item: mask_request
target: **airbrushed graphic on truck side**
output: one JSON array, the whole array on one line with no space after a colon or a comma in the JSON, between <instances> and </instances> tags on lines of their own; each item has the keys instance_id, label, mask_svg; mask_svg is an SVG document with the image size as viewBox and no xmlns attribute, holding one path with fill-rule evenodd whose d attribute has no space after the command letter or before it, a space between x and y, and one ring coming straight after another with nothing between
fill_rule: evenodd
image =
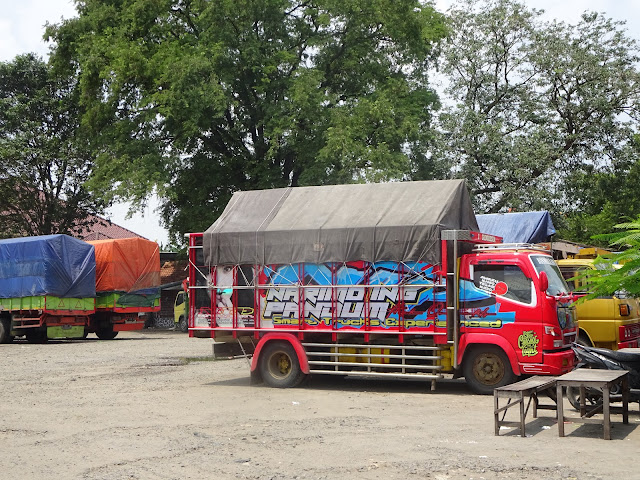
<instances>
[{"instance_id":1,"label":"airbrushed graphic on truck side","mask_svg":"<svg viewBox=\"0 0 640 480\"><path fill-rule=\"evenodd\" d=\"M395 328L401 325L406 329L423 329L446 328L445 285L440 283L434 266L424 263L411 263L399 265L392 262L369 264L362 262L350 262L337 267L327 264L286 265L265 267L259 277L260 285L275 285L260 290L260 325L264 328L298 326L300 317L304 318L305 327L332 327L334 320L336 329L359 329L365 326L384 329ZM497 329L515 321L515 312L501 310L501 303L485 289L477 288L472 281L462 280L460 284L461 297L460 320L462 327ZM244 307L238 313L239 326L254 327L253 308ZM220 325L231 322L232 311L219 302L215 320ZM305 287L299 289L302 274ZM304 309L299 305L304 294ZM333 278L336 286L331 288Z\"/></svg>"}]
</instances>

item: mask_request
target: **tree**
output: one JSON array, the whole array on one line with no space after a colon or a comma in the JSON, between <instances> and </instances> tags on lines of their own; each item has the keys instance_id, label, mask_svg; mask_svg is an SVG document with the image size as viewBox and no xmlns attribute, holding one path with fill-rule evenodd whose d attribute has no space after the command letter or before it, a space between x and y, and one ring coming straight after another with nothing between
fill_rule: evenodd
<instances>
[{"instance_id":1,"label":"tree","mask_svg":"<svg viewBox=\"0 0 640 480\"><path fill-rule=\"evenodd\" d=\"M450 37L443 48L443 72L448 81L446 105L438 119L440 129L433 157L450 165L451 175L468 179L478 212L542 209L569 214L589 207L585 193L594 187L595 174L618 171L628 162L631 144L637 123L640 94L640 74L636 71L639 58L636 42L624 34L621 24L594 13L585 14L577 25L542 22L539 11L512 0L466 0L449 12Z\"/></svg>"},{"instance_id":2,"label":"tree","mask_svg":"<svg viewBox=\"0 0 640 480\"><path fill-rule=\"evenodd\" d=\"M590 270L583 273L578 277L585 280L590 293L579 301L583 301L622 292L635 297L640 297L640 215L633 220L615 225L616 232L597 235L597 240L608 243L614 249L620 252L604 257L598 257L595 261L596 270Z\"/></svg>"},{"instance_id":3,"label":"tree","mask_svg":"<svg viewBox=\"0 0 640 480\"><path fill-rule=\"evenodd\" d=\"M413 0L85 0L77 2L79 17L48 26L47 37L55 42L52 60L59 69L72 68L78 75L86 112L85 121L94 133L98 151L97 168L91 182L93 188L107 193L107 199L120 198L142 204L154 188L164 200L163 216L175 241L181 232L205 229L220 213L235 190L406 178L426 160L425 146L437 97L428 84L427 70L445 33L443 17L431 5Z\"/></svg>"},{"instance_id":4,"label":"tree","mask_svg":"<svg viewBox=\"0 0 640 480\"><path fill-rule=\"evenodd\" d=\"M17 56L13 61L0 63L0 183L2 187L0 198L0 238L76 232L88 223L90 214L101 213L104 204L90 195L83 185L92 170L92 159L83 145L87 143L79 137L79 120L80 112L74 78L56 76L44 61L31 54Z\"/></svg>"},{"instance_id":5,"label":"tree","mask_svg":"<svg viewBox=\"0 0 640 480\"><path fill-rule=\"evenodd\" d=\"M626 223L632 218L640 214L640 196L637 189L640 184L640 135L634 134L631 142L624 144L623 150L616 152L610 166L600 171L591 171L577 172L572 176L571 189L573 198L580 198L580 208L558 219L558 238L564 238L587 244L593 244L605 248L609 246L605 237L593 237L597 235L614 231L617 224Z\"/></svg>"}]
</instances>

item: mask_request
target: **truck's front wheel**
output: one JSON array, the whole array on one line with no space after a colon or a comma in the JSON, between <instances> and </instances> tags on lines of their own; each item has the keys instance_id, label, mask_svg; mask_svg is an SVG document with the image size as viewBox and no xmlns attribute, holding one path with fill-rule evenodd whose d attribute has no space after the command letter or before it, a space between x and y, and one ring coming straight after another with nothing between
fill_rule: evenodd
<instances>
[{"instance_id":1,"label":"truck's front wheel","mask_svg":"<svg viewBox=\"0 0 640 480\"><path fill-rule=\"evenodd\" d=\"M185 316L180 316L178 324L178 328L180 331L185 333L188 332L188 324L186 319Z\"/></svg>"},{"instance_id":2,"label":"truck's front wheel","mask_svg":"<svg viewBox=\"0 0 640 480\"><path fill-rule=\"evenodd\" d=\"M494 388L506 385L514 382L518 378L512 371L507 355L499 347L491 345L475 346L467 355L463 364L463 372L466 382L475 393L487 395L493 393Z\"/></svg>"},{"instance_id":3,"label":"truck's front wheel","mask_svg":"<svg viewBox=\"0 0 640 480\"><path fill-rule=\"evenodd\" d=\"M578 336L577 342L579 346L580 345L589 347L593 347L593 345L588 336L586 333L581 331Z\"/></svg>"},{"instance_id":4,"label":"truck's front wheel","mask_svg":"<svg viewBox=\"0 0 640 480\"><path fill-rule=\"evenodd\" d=\"M294 387L301 383L305 375L301 370L297 355L294 349L289 342L273 341L266 344L260 355L260 362L259 367L262 378L265 384L271 387L282 388L287 388Z\"/></svg>"}]
</instances>

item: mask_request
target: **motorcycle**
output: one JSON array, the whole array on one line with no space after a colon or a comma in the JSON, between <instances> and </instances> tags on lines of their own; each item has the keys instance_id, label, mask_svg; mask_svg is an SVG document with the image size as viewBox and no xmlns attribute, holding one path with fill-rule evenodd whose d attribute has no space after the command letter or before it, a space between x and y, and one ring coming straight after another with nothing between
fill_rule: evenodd
<instances>
[{"instance_id":1,"label":"motorcycle","mask_svg":"<svg viewBox=\"0 0 640 480\"><path fill-rule=\"evenodd\" d=\"M577 361L577 368L584 368L618 370L629 370L630 402L640 402L640 353L620 351L615 351L601 348L589 347L575 343L571 346L576 355ZM586 405L596 406L602 403L602 391L588 387L585 392L585 399ZM567 387L566 396L570 403L576 410L580 410L580 389L577 387ZM610 395L616 395L622 393L618 391L612 390Z\"/></svg>"}]
</instances>

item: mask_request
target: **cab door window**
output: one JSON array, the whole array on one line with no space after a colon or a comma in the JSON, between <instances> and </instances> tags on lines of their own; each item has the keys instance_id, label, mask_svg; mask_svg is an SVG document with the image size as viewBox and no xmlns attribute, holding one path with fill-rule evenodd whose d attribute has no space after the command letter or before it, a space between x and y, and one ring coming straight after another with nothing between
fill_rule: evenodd
<instances>
[{"instance_id":1,"label":"cab door window","mask_svg":"<svg viewBox=\"0 0 640 480\"><path fill-rule=\"evenodd\" d=\"M477 288L507 299L527 304L532 304L534 297L532 280L528 278L519 266L514 265L493 264L495 265L473 265L473 279L474 283Z\"/></svg>"},{"instance_id":2,"label":"cab door window","mask_svg":"<svg viewBox=\"0 0 640 480\"><path fill-rule=\"evenodd\" d=\"M179 292L176 297L175 304L175 306L178 306L183 304L184 302L184 294L183 292Z\"/></svg>"}]
</instances>

